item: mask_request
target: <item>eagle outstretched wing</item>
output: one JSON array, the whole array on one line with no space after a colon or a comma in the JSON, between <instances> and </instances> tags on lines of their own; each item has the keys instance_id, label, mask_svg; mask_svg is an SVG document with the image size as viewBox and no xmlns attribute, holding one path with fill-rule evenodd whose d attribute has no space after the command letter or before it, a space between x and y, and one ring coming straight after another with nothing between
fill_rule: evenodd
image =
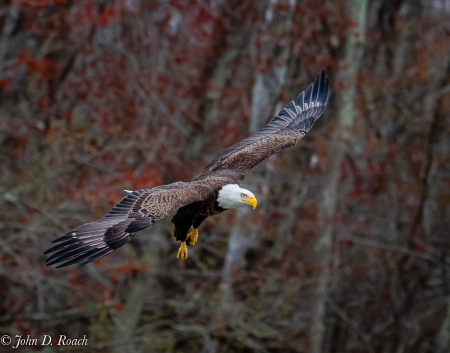
<instances>
[{"instance_id":1,"label":"eagle outstretched wing","mask_svg":"<svg viewBox=\"0 0 450 353\"><path fill-rule=\"evenodd\" d=\"M159 186L151 189L144 189L131 192L126 196L101 219L93 222L82 225L53 241L58 244L48 250L44 254L55 252L46 259L47 266L60 263L56 268L65 267L77 263L86 264L106 255L125 244L137 232L169 216L185 205L206 199L214 190L212 183L188 182L177 182L172 184ZM227 182L219 180L219 184Z\"/></svg>"},{"instance_id":2,"label":"eagle outstretched wing","mask_svg":"<svg viewBox=\"0 0 450 353\"><path fill-rule=\"evenodd\" d=\"M237 143L224 151L210 162L194 180L199 180L218 170L231 169L244 174L262 161L274 154L284 149L294 145L310 130L317 119L321 116L327 105L329 98L329 89L328 80L323 70L320 76L319 74L313 84L312 82L306 92L301 92L295 101L291 101L288 105L259 132Z\"/></svg>"}]
</instances>

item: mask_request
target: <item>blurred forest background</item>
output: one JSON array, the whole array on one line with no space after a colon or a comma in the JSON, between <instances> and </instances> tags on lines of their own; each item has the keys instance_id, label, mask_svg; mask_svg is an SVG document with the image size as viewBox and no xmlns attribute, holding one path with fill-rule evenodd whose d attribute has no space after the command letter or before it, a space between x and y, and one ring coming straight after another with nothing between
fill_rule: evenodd
<instances>
[{"instance_id":1,"label":"blurred forest background","mask_svg":"<svg viewBox=\"0 0 450 353\"><path fill-rule=\"evenodd\" d=\"M450 0L72 0L9 0L0 4L0 335L89 337L88 348L47 347L46 351L128 352L450 352ZM170 218L145 230L120 250L87 266L56 270L44 266L44 253L52 240L79 225L101 217L124 196L123 189L140 189L192 178L221 150L255 132L308 85L323 68L327 71L332 89L330 105L311 132L296 146L274 156L248 173L243 185L259 198L256 210L228 212L208 219L199 229L199 242L189 250L188 260L176 260L178 245L173 239Z\"/></svg>"}]
</instances>

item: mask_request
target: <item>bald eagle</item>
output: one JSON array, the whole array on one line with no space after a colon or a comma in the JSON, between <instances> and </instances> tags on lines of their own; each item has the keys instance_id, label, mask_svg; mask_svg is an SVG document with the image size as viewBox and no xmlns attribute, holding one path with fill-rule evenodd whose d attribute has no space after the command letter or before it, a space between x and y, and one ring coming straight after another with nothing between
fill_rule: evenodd
<instances>
[{"instance_id":1,"label":"bald eagle","mask_svg":"<svg viewBox=\"0 0 450 353\"><path fill-rule=\"evenodd\" d=\"M129 191L127 195L100 220L82 225L53 241L56 245L47 250L45 254L54 253L46 258L47 265L59 264L56 269L78 263L84 265L109 254L126 243L138 232L175 213L172 222L174 226L174 237L181 242L177 257L184 260L188 255L187 245L192 247L198 239L198 227L208 217L230 209L246 206L256 207L257 201L253 193L239 186L247 171L275 153L294 145L308 132L326 108L329 98L329 88L328 79L323 71L306 91L299 94L296 100L291 102L259 132L237 143L224 151L210 162L191 182L177 182L148 189Z\"/></svg>"}]
</instances>

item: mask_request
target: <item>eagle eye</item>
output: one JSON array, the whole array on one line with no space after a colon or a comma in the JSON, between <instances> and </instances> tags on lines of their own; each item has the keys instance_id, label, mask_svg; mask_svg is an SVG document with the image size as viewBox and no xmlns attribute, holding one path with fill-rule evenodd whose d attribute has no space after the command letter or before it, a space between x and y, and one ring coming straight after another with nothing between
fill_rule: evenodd
<instances>
[{"instance_id":1,"label":"eagle eye","mask_svg":"<svg viewBox=\"0 0 450 353\"><path fill-rule=\"evenodd\" d=\"M241 193L241 196L242 198L246 196L245 195L244 193Z\"/></svg>"}]
</instances>

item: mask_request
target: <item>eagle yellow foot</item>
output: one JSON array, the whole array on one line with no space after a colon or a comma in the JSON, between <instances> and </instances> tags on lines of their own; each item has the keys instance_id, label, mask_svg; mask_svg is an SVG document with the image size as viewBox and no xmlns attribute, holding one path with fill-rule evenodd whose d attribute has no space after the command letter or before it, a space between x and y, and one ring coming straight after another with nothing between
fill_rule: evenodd
<instances>
[{"instance_id":1,"label":"eagle yellow foot","mask_svg":"<svg viewBox=\"0 0 450 353\"><path fill-rule=\"evenodd\" d=\"M197 242L198 238L198 231L197 229L193 229L188 235L187 233L186 241L187 245L192 246Z\"/></svg>"},{"instance_id":2,"label":"eagle yellow foot","mask_svg":"<svg viewBox=\"0 0 450 353\"><path fill-rule=\"evenodd\" d=\"M188 250L186 244L186 242L182 242L178 251L177 258L180 259L186 259L188 256Z\"/></svg>"}]
</instances>

